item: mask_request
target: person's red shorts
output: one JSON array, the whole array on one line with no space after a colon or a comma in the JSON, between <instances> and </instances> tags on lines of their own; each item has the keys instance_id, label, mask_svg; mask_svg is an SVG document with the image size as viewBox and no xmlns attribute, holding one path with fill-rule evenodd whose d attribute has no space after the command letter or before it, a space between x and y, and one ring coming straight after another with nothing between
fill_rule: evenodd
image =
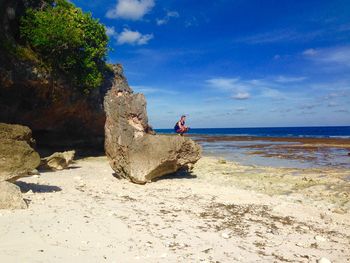
<instances>
[{"instance_id":1,"label":"person's red shorts","mask_svg":"<svg viewBox=\"0 0 350 263\"><path fill-rule=\"evenodd\" d=\"M176 130L176 133L183 133L188 131L188 128L182 128L184 129L180 129Z\"/></svg>"}]
</instances>

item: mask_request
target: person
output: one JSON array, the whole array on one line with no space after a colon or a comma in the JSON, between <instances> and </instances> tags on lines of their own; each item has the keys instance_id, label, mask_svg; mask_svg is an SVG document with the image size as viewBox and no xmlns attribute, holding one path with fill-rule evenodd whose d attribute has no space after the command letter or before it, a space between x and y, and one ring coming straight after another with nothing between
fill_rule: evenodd
<instances>
[{"instance_id":1,"label":"person","mask_svg":"<svg viewBox=\"0 0 350 263\"><path fill-rule=\"evenodd\" d=\"M182 136L183 136L184 133L188 132L189 128L190 127L185 126L186 115L182 115L180 119L176 124L174 128L175 132Z\"/></svg>"}]
</instances>

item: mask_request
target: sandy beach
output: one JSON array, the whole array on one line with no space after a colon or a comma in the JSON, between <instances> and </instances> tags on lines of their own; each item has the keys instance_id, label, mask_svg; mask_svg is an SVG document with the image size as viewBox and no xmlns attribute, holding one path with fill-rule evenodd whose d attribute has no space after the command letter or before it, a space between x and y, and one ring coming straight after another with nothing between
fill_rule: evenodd
<instances>
[{"instance_id":1,"label":"sandy beach","mask_svg":"<svg viewBox=\"0 0 350 263\"><path fill-rule=\"evenodd\" d=\"M27 210L0 210L0 262L314 262L326 258L333 262L350 262L350 207L349 198L350 182L344 179L350 175L346 169L289 169L243 165L204 156L196 165L191 174L185 173L168 176L150 184L138 185L115 178L106 157L93 157L79 160L67 170L52 172L43 172L39 175L20 179L17 183L21 188L29 205Z\"/></svg>"}]
</instances>

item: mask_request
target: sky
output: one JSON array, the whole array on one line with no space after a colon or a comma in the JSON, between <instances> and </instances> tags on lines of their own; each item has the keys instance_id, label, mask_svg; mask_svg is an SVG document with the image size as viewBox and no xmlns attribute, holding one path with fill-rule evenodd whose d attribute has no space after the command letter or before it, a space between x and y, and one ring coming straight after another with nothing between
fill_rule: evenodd
<instances>
[{"instance_id":1,"label":"sky","mask_svg":"<svg viewBox=\"0 0 350 263\"><path fill-rule=\"evenodd\" d=\"M74 4L98 18L105 26L110 39L110 50L107 60L111 63L121 63L130 86L137 92L145 93L150 124L155 128L172 128L181 114L188 114L187 123L194 128L317 126L350 125L350 0L344 0L214 0L73 0Z\"/></svg>"}]
</instances>

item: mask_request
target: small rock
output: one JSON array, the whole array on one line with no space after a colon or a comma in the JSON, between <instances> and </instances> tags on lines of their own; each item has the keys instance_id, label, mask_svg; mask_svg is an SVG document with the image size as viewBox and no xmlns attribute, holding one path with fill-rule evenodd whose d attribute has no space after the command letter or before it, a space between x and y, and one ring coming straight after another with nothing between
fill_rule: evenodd
<instances>
[{"instance_id":1,"label":"small rock","mask_svg":"<svg viewBox=\"0 0 350 263\"><path fill-rule=\"evenodd\" d=\"M74 151L57 152L45 158L43 158L42 157L40 166L42 169L61 170L66 169L73 161L75 155L75 151L73 150Z\"/></svg>"},{"instance_id":2,"label":"small rock","mask_svg":"<svg viewBox=\"0 0 350 263\"><path fill-rule=\"evenodd\" d=\"M304 244L299 242L295 244L297 245L296 246L305 248L307 246Z\"/></svg>"},{"instance_id":3,"label":"small rock","mask_svg":"<svg viewBox=\"0 0 350 263\"><path fill-rule=\"evenodd\" d=\"M331 262L328 258L322 257L321 259L317 260L317 263L331 263Z\"/></svg>"},{"instance_id":4,"label":"small rock","mask_svg":"<svg viewBox=\"0 0 350 263\"><path fill-rule=\"evenodd\" d=\"M226 160L221 159L217 161L219 162L217 163L222 164L226 164L227 163Z\"/></svg>"},{"instance_id":5,"label":"small rock","mask_svg":"<svg viewBox=\"0 0 350 263\"><path fill-rule=\"evenodd\" d=\"M346 212L344 209L340 208L335 208L335 210L334 208L332 212L339 214L345 214Z\"/></svg>"},{"instance_id":6,"label":"small rock","mask_svg":"<svg viewBox=\"0 0 350 263\"><path fill-rule=\"evenodd\" d=\"M226 239L229 239L230 237L229 233L222 233L221 236Z\"/></svg>"},{"instance_id":7,"label":"small rock","mask_svg":"<svg viewBox=\"0 0 350 263\"><path fill-rule=\"evenodd\" d=\"M321 242L325 242L326 240L327 239L321 236L318 236L318 235L314 237L315 240Z\"/></svg>"}]
</instances>

